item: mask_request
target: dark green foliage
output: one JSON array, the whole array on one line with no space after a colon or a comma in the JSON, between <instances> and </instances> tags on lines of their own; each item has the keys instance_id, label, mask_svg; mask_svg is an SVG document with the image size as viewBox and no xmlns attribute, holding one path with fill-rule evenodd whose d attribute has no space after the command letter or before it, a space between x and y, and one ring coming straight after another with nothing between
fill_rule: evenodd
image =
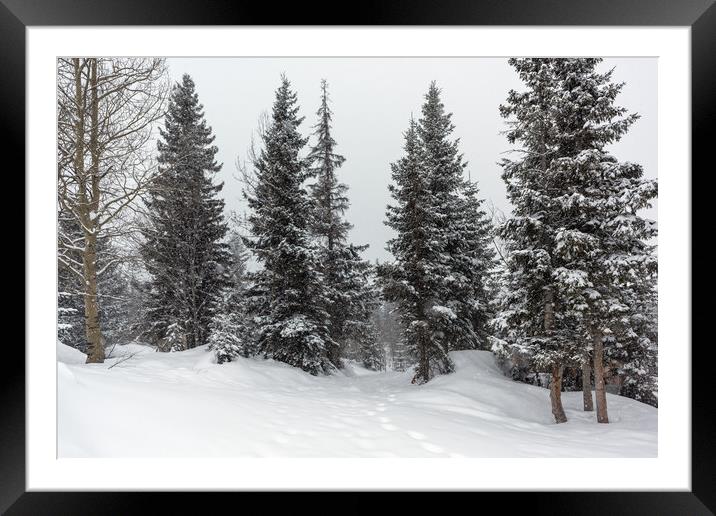
<instances>
[{"instance_id":1,"label":"dark green foliage","mask_svg":"<svg viewBox=\"0 0 716 516\"><path fill-rule=\"evenodd\" d=\"M206 344L209 333L209 326L223 290L228 284L226 270L230 257L224 239L228 229L223 217L224 202L218 195L224 184L214 184L212 176L222 168L214 159L218 149L212 145L214 138L206 121L192 80L186 73L173 90L165 120L165 127L159 131L162 139L158 142L160 173L149 192L147 224L143 232L146 240L142 248L142 255L151 279L148 285L148 306L146 315L150 339L163 349L184 349Z\"/></svg>"},{"instance_id":2,"label":"dark green foliage","mask_svg":"<svg viewBox=\"0 0 716 516\"><path fill-rule=\"evenodd\" d=\"M451 138L454 127L451 121L452 114L445 111L437 86L432 83L425 97L421 118L417 124L413 120L406 135L405 156L392 166L394 183L390 188L395 203L388 207L386 224L397 232L397 236L388 242L388 248L396 259L380 268L385 297L396 304L405 330L405 340L417 361L415 382L428 382L435 375L452 371L452 364L447 352L451 350L483 348L487 346L493 314L492 299L494 288L488 279L494 268L494 255L490 240L490 222L481 206L476 185L464 178L465 163L458 149L459 140Z\"/></svg>"},{"instance_id":3,"label":"dark green foliage","mask_svg":"<svg viewBox=\"0 0 716 516\"><path fill-rule=\"evenodd\" d=\"M314 374L330 371L333 367L329 358L337 344L330 335L327 326L328 315L325 310L327 304L323 276L320 271L318 253L310 238L309 226L312 204L302 184L308 176L308 163L299 156L307 141L297 130L303 119L298 116L297 99L285 75L277 92L269 125L262 137L263 148L255 161L255 188L245 194L252 212L248 220L252 236L244 242L264 268L248 276L252 284L247 291L247 308L256 325L256 351L266 357L287 363Z\"/></svg>"},{"instance_id":4,"label":"dark green foliage","mask_svg":"<svg viewBox=\"0 0 716 516\"><path fill-rule=\"evenodd\" d=\"M591 350L594 337L604 342L609 367L615 368L626 380L624 391L638 391L637 382L644 385L643 393L655 391L655 336L656 315L644 307L654 293L657 261L651 241L657 236L655 224L638 215L656 195L656 181L644 180L641 165L619 162L605 147L619 140L639 117L613 104L623 85L611 81L612 72L599 73L595 70L601 59L510 59L528 89L522 93L511 91L501 112L510 122L508 141L520 144L520 159L503 161L503 173L514 215L498 230L505 242L509 261L500 319L502 340L497 342L494 351L542 370L553 364L577 367Z\"/></svg>"},{"instance_id":5,"label":"dark green foliage","mask_svg":"<svg viewBox=\"0 0 716 516\"><path fill-rule=\"evenodd\" d=\"M372 266L359 256L368 246L356 246L348 243L348 233L352 226L343 217L349 205L346 195L348 187L337 179L337 171L346 159L335 152L336 143L331 134L332 113L329 107L326 81L321 82L321 104L317 112L318 122L314 127L316 142L308 157L311 175L316 180L310 187L312 208L311 233L318 241L318 266L324 282L326 304L325 309L329 317L328 329L331 337L338 345L332 349L329 358L336 367L341 367L343 358L354 343L361 349L373 349L375 342L374 331L370 317L376 303L377 293L372 285Z\"/></svg>"}]
</instances>

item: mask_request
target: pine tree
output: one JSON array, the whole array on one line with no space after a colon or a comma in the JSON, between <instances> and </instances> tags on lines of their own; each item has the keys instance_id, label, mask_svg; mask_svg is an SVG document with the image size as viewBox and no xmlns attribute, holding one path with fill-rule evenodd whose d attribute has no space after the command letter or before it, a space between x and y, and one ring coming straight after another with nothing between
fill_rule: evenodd
<instances>
[{"instance_id":1,"label":"pine tree","mask_svg":"<svg viewBox=\"0 0 716 516\"><path fill-rule=\"evenodd\" d=\"M242 238L237 230L233 229L229 231L227 239L227 245L230 258L227 269L229 285L230 289L234 296L240 297L245 290L247 278L247 263L249 259L249 252L246 247Z\"/></svg>"},{"instance_id":2,"label":"pine tree","mask_svg":"<svg viewBox=\"0 0 716 516\"><path fill-rule=\"evenodd\" d=\"M247 312L246 300L248 252L239 233L235 230L231 230L227 239L227 243L231 258L228 267L228 285L223 292L221 301L218 305L210 326L209 349L213 350L219 364L232 361L239 356L247 357L255 353L253 336L254 330Z\"/></svg>"},{"instance_id":3,"label":"pine tree","mask_svg":"<svg viewBox=\"0 0 716 516\"><path fill-rule=\"evenodd\" d=\"M205 344L209 334L209 325L223 290L227 286L226 267L229 261L229 253L223 240L228 230L223 217L224 201L218 197L224 183L214 184L213 176L222 167L214 160L218 148L212 145L214 137L204 118L203 107L198 100L193 80L186 74L173 89L164 126L160 131L161 139L158 143L160 174L150 190L148 223L143 232L146 239L141 252L150 275L147 316L151 338L162 349L183 349Z\"/></svg>"},{"instance_id":4,"label":"pine tree","mask_svg":"<svg viewBox=\"0 0 716 516\"><path fill-rule=\"evenodd\" d=\"M561 401L562 372L565 365L577 359L579 352L574 341L574 322L558 310L559 279L555 275L554 257L556 245L556 235L561 223L561 214L553 201L562 191L562 185L551 170L556 157L556 140L558 131L554 119L554 102L559 86L554 68L555 59L510 59L509 63L516 69L527 88L525 92L510 91L506 105L500 106L501 115L509 120L508 142L521 145L522 156L517 160L504 159L501 164L508 197L513 207L512 216L498 228L498 234L505 242L505 248L508 253L505 286L502 292L501 311L496 323L501 332L501 338L492 346L497 355L510 359L519 366L526 364L540 371L551 372L550 395L553 415L558 424L567 420Z\"/></svg>"},{"instance_id":5,"label":"pine tree","mask_svg":"<svg viewBox=\"0 0 716 516\"><path fill-rule=\"evenodd\" d=\"M372 315L379 301L379 293L375 283L375 271L373 266L367 261L361 258L360 254L367 246L357 246L350 244L339 249L335 249L330 255L324 255L327 260L331 256L335 258L334 266L324 266L324 270L333 269L338 274L326 276L336 280L327 289L333 294L328 298L333 300L345 310L345 314L336 314L330 322L339 322L341 325L339 330L341 349L346 350L352 348L357 349L373 345L375 330Z\"/></svg>"},{"instance_id":6,"label":"pine tree","mask_svg":"<svg viewBox=\"0 0 716 516\"><path fill-rule=\"evenodd\" d=\"M58 296L57 300L58 306L58 340L64 344L86 352L87 345L85 331L84 305L82 279L64 264L63 260L58 259ZM71 245L66 246L67 259L80 263L82 259L81 250L84 246L82 232L74 218L67 215L60 210L58 214L59 234L64 235L65 239L71 241Z\"/></svg>"},{"instance_id":7,"label":"pine tree","mask_svg":"<svg viewBox=\"0 0 716 516\"><path fill-rule=\"evenodd\" d=\"M245 307L241 300L236 298L231 290L227 289L221 302L218 306L210 325L209 348L214 352L219 364L232 361L241 356L247 357L255 353L253 345L251 325L247 321L247 316Z\"/></svg>"},{"instance_id":8,"label":"pine tree","mask_svg":"<svg viewBox=\"0 0 716 516\"><path fill-rule=\"evenodd\" d=\"M317 141L311 149L308 158L310 165L310 175L316 178L316 182L310 185L311 198L313 205L311 224L312 233L320 238L327 249L331 250L345 242L349 231L352 227L343 217L350 204L346 195L348 187L338 181L337 171L345 161L345 157L335 152L336 143L331 134L332 112L328 104L329 100L326 80L321 80L321 103L317 112L318 122L314 127L314 135Z\"/></svg>"},{"instance_id":9,"label":"pine tree","mask_svg":"<svg viewBox=\"0 0 716 516\"><path fill-rule=\"evenodd\" d=\"M360 351L359 351L361 363L368 369L375 371L381 371L385 369L385 351L379 342L377 333L374 328L371 326L360 342Z\"/></svg>"},{"instance_id":10,"label":"pine tree","mask_svg":"<svg viewBox=\"0 0 716 516\"><path fill-rule=\"evenodd\" d=\"M83 333L82 300L81 296L71 293L66 287L70 285L62 275L65 274L61 266L58 269L58 333L57 338L60 343L76 348L85 353L85 341Z\"/></svg>"},{"instance_id":11,"label":"pine tree","mask_svg":"<svg viewBox=\"0 0 716 516\"><path fill-rule=\"evenodd\" d=\"M400 300L399 307L404 324L413 328L406 335L407 342L415 341L417 358L416 381L427 382L434 374L453 371L448 353L449 349L472 349L486 346L489 335L489 323L492 317L491 295L488 278L494 266L493 253L490 247L490 223L481 207L476 185L464 178L465 163L459 151L459 139L452 139L453 123L440 98L440 90L433 81L426 95L420 120L406 134L406 157L393 167L393 177L396 184L391 190L397 205L389 208L387 224L398 232L399 236L388 244L396 260L394 264L383 268L387 297L395 301Z\"/></svg>"},{"instance_id":12,"label":"pine tree","mask_svg":"<svg viewBox=\"0 0 716 516\"><path fill-rule=\"evenodd\" d=\"M158 343L158 349L165 352L180 351L187 349L187 335L186 328L183 321L173 320L167 327L164 338Z\"/></svg>"},{"instance_id":13,"label":"pine tree","mask_svg":"<svg viewBox=\"0 0 716 516\"><path fill-rule=\"evenodd\" d=\"M610 341L605 350L605 355L609 361L618 364L617 373L622 380L619 394L658 407L658 326L656 284L650 291L644 292L643 297L633 304L630 311L629 324L633 331L622 333L620 337Z\"/></svg>"},{"instance_id":14,"label":"pine tree","mask_svg":"<svg viewBox=\"0 0 716 516\"><path fill-rule=\"evenodd\" d=\"M430 188L430 179L426 165L425 151L419 138L417 125L413 119L405 135L404 156L391 165L393 182L389 187L394 204L388 206L386 224L396 232L396 236L388 241L387 248L393 256L394 262L380 265L379 270L385 298L395 303L404 329L403 339L406 346L417 361L413 383L425 383L437 374L443 374L453 370L453 365L448 355L447 342L444 336L444 319L450 319L449 309L436 302L443 291L442 282L444 264L440 262L441 240L434 235L434 228L438 225L433 211L436 203Z\"/></svg>"},{"instance_id":15,"label":"pine tree","mask_svg":"<svg viewBox=\"0 0 716 516\"><path fill-rule=\"evenodd\" d=\"M656 181L644 180L642 166L631 163L621 163L606 150L606 146L619 140L639 117L635 114L627 114L626 109L615 105L615 100L624 84L611 81L612 71L597 73L596 68L602 59L560 59L555 62L555 71L560 85L554 109L558 135L556 146L558 157L554 164L554 175L562 185L562 193L554 199L562 215L560 228L556 235L556 256L560 265L555 271L562 289L563 309L579 324L579 337L590 343L593 356L598 422L608 423L605 388L604 347L643 339L646 328L641 320L644 303L652 291L657 267L654 246L647 243L656 236L655 224L640 217L639 211L649 206L657 191Z\"/></svg>"},{"instance_id":16,"label":"pine tree","mask_svg":"<svg viewBox=\"0 0 716 516\"><path fill-rule=\"evenodd\" d=\"M637 215L656 194L656 182L644 180L640 165L619 162L604 149L622 137L638 117L613 104L623 85L611 82L612 71L602 74L594 71L600 59L510 59L529 89L522 93L510 92L507 106L501 108L503 116L515 118L507 139L523 144L524 159L503 162L504 176L515 215L500 228L511 256L501 322L506 339L495 351L519 356L535 366L551 368L553 413L558 422L566 420L559 399L562 369L566 365L583 367L587 379L590 368L584 367L585 357L593 356L598 422L607 423L604 347L641 339L640 299L647 297L656 273L656 260L648 241L656 236L655 225ZM591 403L591 393L585 390L585 410Z\"/></svg>"},{"instance_id":17,"label":"pine tree","mask_svg":"<svg viewBox=\"0 0 716 516\"><path fill-rule=\"evenodd\" d=\"M407 369L411 364L407 355L403 352L401 330L400 323L395 314L395 307L390 303L384 300L380 300L374 311L372 318L374 327L379 337L379 344L385 351L385 369L390 370L402 371Z\"/></svg>"},{"instance_id":18,"label":"pine tree","mask_svg":"<svg viewBox=\"0 0 716 516\"><path fill-rule=\"evenodd\" d=\"M317 251L310 241L309 218L312 206L308 195L302 185L308 176L307 162L299 156L307 141L297 130L304 118L298 116L297 98L286 77L282 76L281 86L277 90L269 125L262 137L264 146L255 161L255 184L251 192L244 192L252 212L248 219L251 235L245 242L263 268L250 275L251 286L247 291L248 308L256 323L257 351L264 356L293 365L313 374L330 371L332 367L329 357L337 344L331 337L326 323L328 316L325 310L324 282L318 267Z\"/></svg>"},{"instance_id":19,"label":"pine tree","mask_svg":"<svg viewBox=\"0 0 716 516\"><path fill-rule=\"evenodd\" d=\"M430 237L436 244L437 255L431 272L440 278L440 290L432 310L441 316L435 319L443 335L444 345L452 349L473 349L486 346L490 332L488 327L493 315L491 305L492 292L488 283L494 264L494 254L490 240L491 224L481 205L477 185L465 179L464 172L467 165L459 151L459 138L451 139L454 128L452 113L447 112L440 96L441 91L433 81L426 95L422 110L422 116L418 123L418 132L424 150L425 166L433 203L431 218Z\"/></svg>"},{"instance_id":20,"label":"pine tree","mask_svg":"<svg viewBox=\"0 0 716 516\"><path fill-rule=\"evenodd\" d=\"M121 254L118 245L105 238L97 239L97 247L98 263L103 273L98 279L99 318L102 326L102 338L106 346L113 347L118 344L125 342L131 337L134 312L133 299L133 293L130 276L126 264L113 259Z\"/></svg>"},{"instance_id":21,"label":"pine tree","mask_svg":"<svg viewBox=\"0 0 716 516\"><path fill-rule=\"evenodd\" d=\"M466 166L458 150L458 140L450 141L449 137L454 129L451 119L451 113L446 113L436 84L432 81L422 107L422 117L418 120L417 131L423 151L423 163L431 202L429 222L426 227L433 251L430 266L430 272L435 290L431 308L433 323L433 338L441 341L441 346L445 351L459 347L474 347L464 343L474 341L470 317L464 317L465 309L463 296L469 288L467 280L457 266L458 254L461 250L460 231L462 202L458 195L463 182L463 172Z\"/></svg>"},{"instance_id":22,"label":"pine tree","mask_svg":"<svg viewBox=\"0 0 716 516\"><path fill-rule=\"evenodd\" d=\"M494 230L490 219L482 206L484 199L479 198L479 191L476 184L468 180L463 183L459 199L461 207L458 222L458 249L453 258L453 265L457 274L463 278L462 288L458 291L459 311L460 316L470 323L466 338L458 339L453 345L453 349L490 349L493 331L492 326L496 311L495 302L497 288L496 275L495 252L492 246L492 235Z\"/></svg>"},{"instance_id":23,"label":"pine tree","mask_svg":"<svg viewBox=\"0 0 716 516\"><path fill-rule=\"evenodd\" d=\"M315 144L309 153L310 173L316 180L310 187L312 214L310 225L312 235L318 239L319 251L319 270L324 280L326 305L325 309L329 317L329 331L331 338L339 345L332 348L329 358L335 366L340 367L348 346L354 341L359 345L366 338L365 346L369 346L374 332L370 318L375 302L375 293L370 283L371 268L369 263L361 259L359 253L367 249L367 245L357 246L348 244L348 232L353 226L343 217L349 205L347 194L348 187L338 181L337 172L346 159L335 151L336 143L331 134L332 112L328 104L327 84L324 79L321 83L321 103L317 112L318 122L314 127Z\"/></svg>"}]
</instances>

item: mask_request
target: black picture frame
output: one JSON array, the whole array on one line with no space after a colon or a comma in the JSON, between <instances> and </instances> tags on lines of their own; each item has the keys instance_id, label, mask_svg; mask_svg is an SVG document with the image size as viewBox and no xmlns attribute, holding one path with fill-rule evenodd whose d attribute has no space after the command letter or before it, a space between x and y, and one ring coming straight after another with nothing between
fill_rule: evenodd
<instances>
[{"instance_id":1,"label":"black picture frame","mask_svg":"<svg viewBox=\"0 0 716 516\"><path fill-rule=\"evenodd\" d=\"M364 0L340 14L339 2L289 3L274 4L223 0L0 0L0 106L0 126L3 130L3 145L19 158L14 170L24 170L25 118L25 30L27 26L102 25L520 25L690 26L692 49L692 172L713 173L711 150L715 140L716 110L716 8L713 0L494 0L481 2L465 0L421 1ZM713 419L716 409L712 379L713 344L693 338L694 345L685 342L684 353L691 345L692 361L692 490L688 492L603 492L465 493L451 499L450 506L467 504L477 511L488 498L504 507L528 509L531 514L713 514L716 509L716 461L714 457L716 429ZM206 502L186 493L133 493L25 492L25 352L18 346L3 346L2 401L0 405L0 511L9 514L127 514L150 509L147 498L157 498L163 514L207 512ZM344 512L364 512L396 503L369 499L382 494L348 493L337 510ZM257 495L250 493L224 493L211 501L238 503L236 511L248 510ZM425 509L424 493L417 493L398 502L401 512ZM709 202L696 202L702 191L692 190L692 221L709 220L703 211ZM330 502L309 493L302 493L298 506L309 508L329 507ZM294 497L273 496L267 509L297 507ZM692 314L701 314L707 307L693 301ZM692 267L700 264L692 258Z\"/></svg>"}]
</instances>

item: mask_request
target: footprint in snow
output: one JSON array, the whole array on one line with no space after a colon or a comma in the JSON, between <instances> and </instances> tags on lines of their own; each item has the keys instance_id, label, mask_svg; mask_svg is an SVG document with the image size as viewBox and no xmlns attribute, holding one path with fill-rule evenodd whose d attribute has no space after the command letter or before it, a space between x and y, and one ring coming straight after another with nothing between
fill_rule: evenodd
<instances>
[{"instance_id":1,"label":"footprint in snow","mask_svg":"<svg viewBox=\"0 0 716 516\"><path fill-rule=\"evenodd\" d=\"M395 431L399 429L395 425L391 424L390 419L386 417L380 417L379 420L383 429L389 431Z\"/></svg>"}]
</instances>

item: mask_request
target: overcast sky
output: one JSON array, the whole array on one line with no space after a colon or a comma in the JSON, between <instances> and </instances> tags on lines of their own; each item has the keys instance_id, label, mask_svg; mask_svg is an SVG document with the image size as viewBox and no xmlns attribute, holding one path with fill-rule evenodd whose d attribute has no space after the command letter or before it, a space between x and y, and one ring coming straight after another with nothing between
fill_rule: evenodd
<instances>
[{"instance_id":1,"label":"overcast sky","mask_svg":"<svg viewBox=\"0 0 716 516\"><path fill-rule=\"evenodd\" d=\"M320 99L320 79L327 79L334 114L333 135L338 144L337 151L347 158L339 173L340 180L349 186L350 207L346 217L355 226L350 237L354 243L371 245L363 256L370 260L390 258L384 246L392 232L383 224L386 205L389 201L390 163L401 157L404 133L412 112L417 118L430 81L437 80L447 110L451 112L471 178L478 181L482 196L507 214L510 209L497 162L511 149L504 136L505 122L499 115L498 107L505 99L509 90L523 87L505 58L169 58L168 62L172 79L178 80L184 72L193 77L208 123L212 126L219 151L217 159L224 165L217 178L223 181L227 211L243 212L246 208L237 176L236 160L245 160L261 114L270 110L282 72L286 74L298 96L301 115L307 117L300 128L305 135L311 133ZM642 116L626 136L610 149L619 159L642 164L647 177L657 177L657 58L609 58L602 63L600 69L615 68L614 79L626 83L617 103ZM645 215L656 220L656 205Z\"/></svg>"}]
</instances>

